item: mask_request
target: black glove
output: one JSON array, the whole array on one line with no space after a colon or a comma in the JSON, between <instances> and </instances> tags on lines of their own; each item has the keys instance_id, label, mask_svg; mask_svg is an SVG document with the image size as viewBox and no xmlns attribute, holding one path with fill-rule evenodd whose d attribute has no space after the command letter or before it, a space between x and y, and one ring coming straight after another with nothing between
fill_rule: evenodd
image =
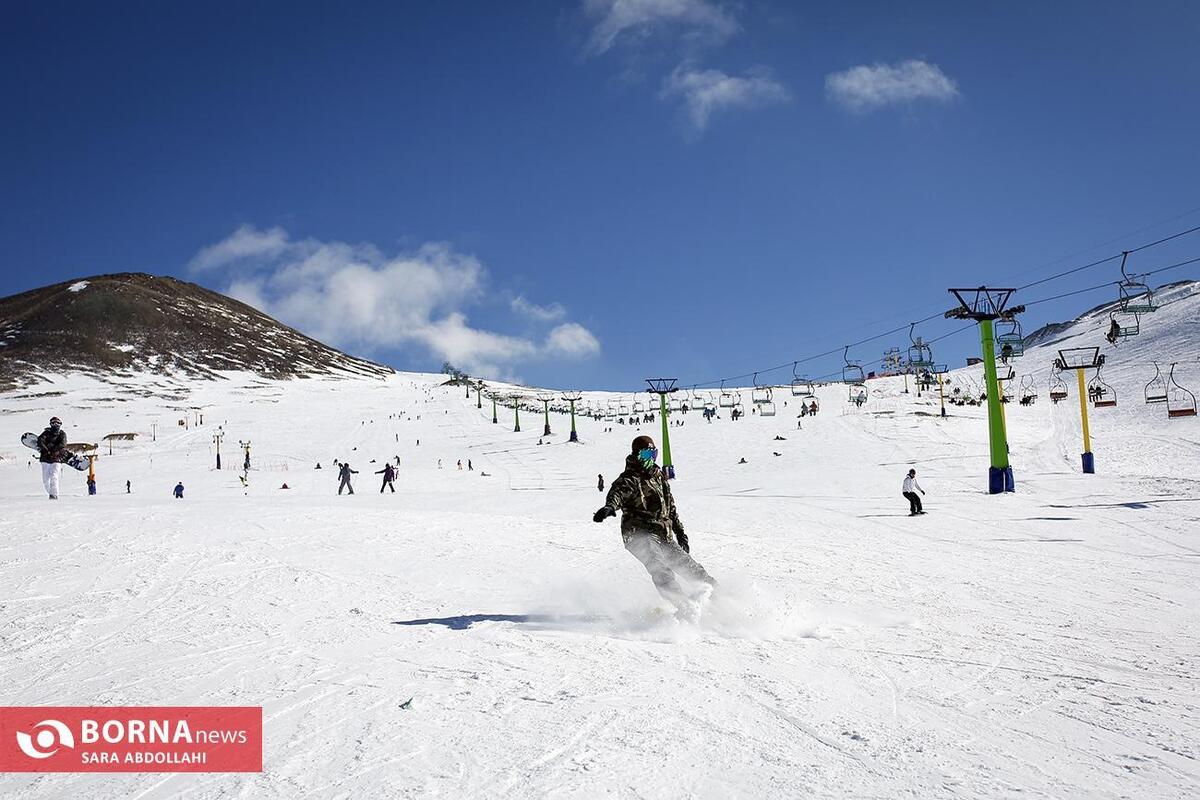
<instances>
[{"instance_id":1,"label":"black glove","mask_svg":"<svg viewBox=\"0 0 1200 800\"><path fill-rule=\"evenodd\" d=\"M682 549L686 552L690 553L689 540L686 534L681 530L675 533L676 540L680 547Z\"/></svg>"},{"instance_id":2,"label":"black glove","mask_svg":"<svg viewBox=\"0 0 1200 800\"><path fill-rule=\"evenodd\" d=\"M602 523L609 517L615 516L616 513L614 509L608 506L604 506L595 513L592 520L597 523Z\"/></svg>"}]
</instances>

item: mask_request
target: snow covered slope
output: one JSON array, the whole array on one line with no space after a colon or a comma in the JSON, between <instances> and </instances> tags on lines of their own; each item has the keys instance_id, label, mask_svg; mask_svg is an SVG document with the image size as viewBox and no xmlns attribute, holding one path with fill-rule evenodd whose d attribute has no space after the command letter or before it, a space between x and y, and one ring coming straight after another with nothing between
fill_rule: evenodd
<instances>
[{"instance_id":1,"label":"snow covered slope","mask_svg":"<svg viewBox=\"0 0 1200 800\"><path fill-rule=\"evenodd\" d=\"M1079 474L1078 405L1048 403L1045 388L1053 346L1032 347L1016 368L1036 375L1038 402L1006 407L1017 493L985 495L988 454L983 408L953 408L940 419L936 395L904 394L900 377L872 381L868 405L854 410L840 385L820 388L821 414L797 422L795 399L778 394L776 417L706 423L692 412L670 434L679 476L674 488L696 557L721 581L728 601L695 628L673 620L638 563L623 550L615 521L594 525L597 472L615 478L636 428L580 419L581 445L568 444L566 417L552 414L553 434L541 446L542 418L523 413L521 434L504 408L493 426L490 408L430 375L285 382L235 374L229 382L196 382L179 398L113 386L76 374L0 397L0 670L7 704L247 704L265 707L265 771L258 775L2 775L5 797L894 797L1185 798L1200 791L1200 479L1200 424L1137 401L1151 359L1181 362L1180 381L1199 383L1196 293L1143 318L1143 334L1112 351L1105 372L1120 402L1091 416L1098 475ZM52 412L63 417L72 441L100 441L107 432L137 432L97 461L100 495L87 498L80 473L69 473L63 499L50 505L18 435L41 429ZM930 514L909 519L899 483L916 465ZM335 457L358 468L355 496L336 496ZM375 469L400 456L399 493L380 495ZM1070 327L1070 342L1100 344L1107 316ZM250 440L254 465L247 489L237 479L238 441ZM213 470L217 426L225 430L222 471ZM169 491L181 479L188 496L176 502ZM589 392L584 402L600 404L615 396ZM950 387L979 370L957 370Z\"/></svg>"}]
</instances>

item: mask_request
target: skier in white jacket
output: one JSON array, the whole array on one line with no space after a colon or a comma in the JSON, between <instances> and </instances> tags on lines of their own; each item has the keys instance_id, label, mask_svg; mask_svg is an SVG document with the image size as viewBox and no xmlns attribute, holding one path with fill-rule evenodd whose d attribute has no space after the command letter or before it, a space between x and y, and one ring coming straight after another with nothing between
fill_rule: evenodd
<instances>
[{"instance_id":1,"label":"skier in white jacket","mask_svg":"<svg viewBox=\"0 0 1200 800\"><path fill-rule=\"evenodd\" d=\"M925 513L922 506L922 502L917 493L925 494L924 490L920 487L916 480L916 469L910 469L903 483L903 495L910 503L910 516L920 515Z\"/></svg>"}]
</instances>

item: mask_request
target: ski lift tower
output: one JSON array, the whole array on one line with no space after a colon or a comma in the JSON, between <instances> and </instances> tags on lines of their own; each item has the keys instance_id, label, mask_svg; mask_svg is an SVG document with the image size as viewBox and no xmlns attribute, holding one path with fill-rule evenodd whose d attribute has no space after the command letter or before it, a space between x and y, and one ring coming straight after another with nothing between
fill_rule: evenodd
<instances>
[{"instance_id":1,"label":"ski lift tower","mask_svg":"<svg viewBox=\"0 0 1200 800\"><path fill-rule=\"evenodd\" d=\"M997 375L993 322L999 319L1010 320L1024 311L1024 306L1007 307L1008 302L1015 289L1004 289L980 287L976 288L952 288L948 290L960 304L946 313L946 318L975 320L979 326L988 405L990 460L988 490L990 494L1015 491L1015 482L1008 454L1008 446Z\"/></svg>"},{"instance_id":2,"label":"ski lift tower","mask_svg":"<svg viewBox=\"0 0 1200 800\"><path fill-rule=\"evenodd\" d=\"M216 469L221 470L221 462L220 445L224 435L224 431L219 431L212 436L216 451Z\"/></svg>"},{"instance_id":3,"label":"ski lift tower","mask_svg":"<svg viewBox=\"0 0 1200 800\"><path fill-rule=\"evenodd\" d=\"M662 427L662 441L663 463L662 467L665 478L670 479L675 479L675 472L670 450L667 396L677 391L677 378L653 378L645 380L649 387L649 392L659 396Z\"/></svg>"},{"instance_id":4,"label":"ski lift tower","mask_svg":"<svg viewBox=\"0 0 1200 800\"><path fill-rule=\"evenodd\" d=\"M537 399L543 404L544 410L544 431L543 436L551 436L552 434L549 417L549 404L553 399L553 395L539 394Z\"/></svg>"},{"instance_id":5,"label":"ski lift tower","mask_svg":"<svg viewBox=\"0 0 1200 800\"><path fill-rule=\"evenodd\" d=\"M476 390L477 398L477 409L482 409L482 391L485 386L484 382L480 380L475 383L473 388ZM468 393L468 400L469 398L469 391Z\"/></svg>"},{"instance_id":6,"label":"ski lift tower","mask_svg":"<svg viewBox=\"0 0 1200 800\"><path fill-rule=\"evenodd\" d=\"M1061 349L1054 365L1061 371L1071 369L1076 370L1079 398L1084 452L1082 454L1082 471L1086 474L1094 474L1094 456L1091 450L1090 432L1087 405L1088 394L1084 374L1085 369L1099 369L1105 361L1105 356L1099 352L1099 346Z\"/></svg>"},{"instance_id":7,"label":"ski lift tower","mask_svg":"<svg viewBox=\"0 0 1200 800\"><path fill-rule=\"evenodd\" d=\"M581 399L582 395L579 391L564 392L561 396L563 400L569 403L570 407L570 412L571 428L569 442L579 443L576 427L576 403Z\"/></svg>"}]
</instances>

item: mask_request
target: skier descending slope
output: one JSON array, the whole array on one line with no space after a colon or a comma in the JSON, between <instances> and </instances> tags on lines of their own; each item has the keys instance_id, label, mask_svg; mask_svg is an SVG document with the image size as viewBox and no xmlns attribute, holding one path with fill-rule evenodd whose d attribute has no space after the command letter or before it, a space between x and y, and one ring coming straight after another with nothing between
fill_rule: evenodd
<instances>
[{"instance_id":1,"label":"skier descending slope","mask_svg":"<svg viewBox=\"0 0 1200 800\"><path fill-rule=\"evenodd\" d=\"M691 621L698 620L701 602L716 588L716 581L690 556L688 539L679 518L669 486L656 462L658 453L652 437L642 435L633 440L631 454L627 457L625 470L612 484L606 498L606 504L592 517L597 524L615 515L618 508L622 511L621 530L625 548L645 566L660 594L676 607L678 618ZM680 584L680 577L688 584L686 588Z\"/></svg>"},{"instance_id":2,"label":"skier descending slope","mask_svg":"<svg viewBox=\"0 0 1200 800\"><path fill-rule=\"evenodd\" d=\"M918 490L922 495L925 493L916 480L916 470L911 468L903 482L902 490L902 494L910 503L910 516L925 514L920 497L916 493Z\"/></svg>"},{"instance_id":3,"label":"skier descending slope","mask_svg":"<svg viewBox=\"0 0 1200 800\"><path fill-rule=\"evenodd\" d=\"M58 499L59 487L62 465L62 461L65 455L66 435L62 428L62 421L56 416L51 418L49 425L37 438L37 443L41 465L44 487L50 499Z\"/></svg>"}]
</instances>

